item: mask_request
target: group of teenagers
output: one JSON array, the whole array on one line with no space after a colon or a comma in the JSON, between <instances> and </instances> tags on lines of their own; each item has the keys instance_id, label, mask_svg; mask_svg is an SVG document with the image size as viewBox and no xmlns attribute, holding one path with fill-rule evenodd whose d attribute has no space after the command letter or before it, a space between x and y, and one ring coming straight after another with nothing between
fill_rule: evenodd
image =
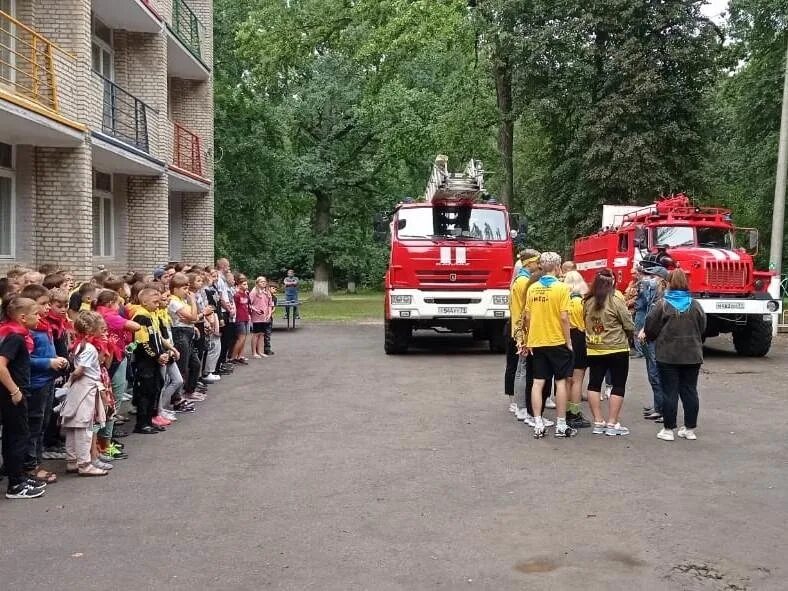
<instances>
[{"instance_id":1,"label":"group of teenagers","mask_svg":"<svg viewBox=\"0 0 788 591\"><path fill-rule=\"evenodd\" d=\"M0 281L0 424L2 428L2 473L7 479L7 499L28 499L42 496L59 475L43 467L43 460L65 460L65 472L91 477L108 475L115 461L129 456L121 439L129 435L120 425L134 421L133 433L151 435L166 431L182 413L195 413L197 403L205 401L209 385L219 381L238 365L250 363L244 354L250 332L252 358L272 356L271 333L277 294L264 277L258 277L251 288L245 275L232 273L227 259L219 259L214 268L172 262L147 275L131 272L121 277L102 270L87 281L78 283L70 273L48 264L36 270L13 268Z\"/></svg>"},{"instance_id":2,"label":"group of teenagers","mask_svg":"<svg viewBox=\"0 0 788 591\"><path fill-rule=\"evenodd\" d=\"M535 439L544 437L549 427L555 426L554 437L572 437L584 428L591 428L594 435L627 436L631 431L620 422L630 369L631 347L636 345L636 356L643 356L652 393L650 402L643 409L643 418L663 424L656 437L665 441L674 441L676 436L695 441L699 406L697 383L703 359L703 336L706 326L706 317L699 303L690 296L686 274L680 269L667 270L656 256L649 255L636 265L632 281L623 292L617 288L616 274L609 268L598 269L589 286L572 261L563 262L559 254L528 249L519 253L510 290L510 318L505 376L505 394L511 397L509 409L517 419L532 428ZM676 432L679 399L684 409L684 425ZM556 422L544 417L544 408L556 408ZM582 411L584 400L588 405L591 420L586 419ZM583 388L587 372L589 384Z\"/></svg>"}]
</instances>

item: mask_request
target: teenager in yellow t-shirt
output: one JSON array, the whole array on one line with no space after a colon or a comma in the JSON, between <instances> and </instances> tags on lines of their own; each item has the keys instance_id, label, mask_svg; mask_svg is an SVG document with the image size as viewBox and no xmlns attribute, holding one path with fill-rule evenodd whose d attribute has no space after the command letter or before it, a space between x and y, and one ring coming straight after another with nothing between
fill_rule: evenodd
<instances>
[{"instance_id":1,"label":"teenager in yellow t-shirt","mask_svg":"<svg viewBox=\"0 0 788 591\"><path fill-rule=\"evenodd\" d=\"M533 356L534 380L531 396L534 419L534 438L542 438L545 433L545 424L542 416L543 404L542 394L546 381L554 376L555 382L557 423L555 437L571 437L578 431L566 424L567 390L567 379L571 376L573 369L573 359L570 332L569 312L570 308L570 291L567 285L559 281L555 276L561 265L561 257L557 253L547 252L540 255L540 265L544 275L529 288L525 307L527 348Z\"/></svg>"},{"instance_id":2,"label":"teenager in yellow t-shirt","mask_svg":"<svg viewBox=\"0 0 788 591\"><path fill-rule=\"evenodd\" d=\"M518 352L518 335L522 328L519 320L522 316L529 282L531 275L538 270L539 252L529 249L519 252L518 259L520 267L516 269L510 286L509 301L510 318L508 322L509 332L509 337L507 341L505 377L505 394L511 397L509 411L516 413L518 408L515 398L515 384L517 369L520 359Z\"/></svg>"}]
</instances>

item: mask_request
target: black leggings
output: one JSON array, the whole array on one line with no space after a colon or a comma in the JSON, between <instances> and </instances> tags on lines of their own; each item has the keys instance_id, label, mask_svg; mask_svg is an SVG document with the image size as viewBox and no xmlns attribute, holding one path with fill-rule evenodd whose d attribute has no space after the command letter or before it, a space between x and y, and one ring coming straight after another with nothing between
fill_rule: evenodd
<instances>
[{"instance_id":1,"label":"black leggings","mask_svg":"<svg viewBox=\"0 0 788 591\"><path fill-rule=\"evenodd\" d=\"M629 352L623 352L600 355L588 355L588 361L590 370L590 374L588 388L589 392L601 392L602 384L606 375L609 371L610 382L608 382L612 387L611 394L623 397L625 396L626 386L629 368Z\"/></svg>"},{"instance_id":2,"label":"black leggings","mask_svg":"<svg viewBox=\"0 0 788 591\"><path fill-rule=\"evenodd\" d=\"M515 385L515 378L519 357L515 340L511 336L511 331L509 322L504 326L507 333L506 360L506 364L504 380L504 393L508 396L514 396Z\"/></svg>"}]
</instances>

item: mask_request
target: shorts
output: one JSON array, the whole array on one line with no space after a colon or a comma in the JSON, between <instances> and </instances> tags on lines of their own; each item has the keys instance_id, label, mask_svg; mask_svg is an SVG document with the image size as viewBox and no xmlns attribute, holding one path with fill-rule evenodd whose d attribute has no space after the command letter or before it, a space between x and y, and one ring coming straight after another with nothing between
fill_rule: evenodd
<instances>
[{"instance_id":1,"label":"shorts","mask_svg":"<svg viewBox=\"0 0 788 591\"><path fill-rule=\"evenodd\" d=\"M572 352L566 345L536 347L532 349L533 355L534 380L549 380L552 376L557 380L567 379L572 375L574 362Z\"/></svg>"},{"instance_id":2,"label":"shorts","mask_svg":"<svg viewBox=\"0 0 788 591\"><path fill-rule=\"evenodd\" d=\"M612 386L611 394L624 397L625 393L629 367L629 351L599 355L589 355L588 357L590 372L588 390L592 392L601 392L602 384L605 379L606 374L610 372L610 378L609 385Z\"/></svg>"},{"instance_id":3,"label":"shorts","mask_svg":"<svg viewBox=\"0 0 788 591\"><path fill-rule=\"evenodd\" d=\"M244 335L249 334L250 330L250 322L246 321L241 322L235 322L235 334L240 335Z\"/></svg>"},{"instance_id":4,"label":"shorts","mask_svg":"<svg viewBox=\"0 0 788 591\"><path fill-rule=\"evenodd\" d=\"M572 327L570 335L573 349L574 362L573 366L575 370L585 370L588 366L586 335L584 331Z\"/></svg>"},{"instance_id":5,"label":"shorts","mask_svg":"<svg viewBox=\"0 0 788 591\"><path fill-rule=\"evenodd\" d=\"M254 334L264 334L266 331L266 327L270 326L270 322L254 322L252 325L251 332Z\"/></svg>"}]
</instances>

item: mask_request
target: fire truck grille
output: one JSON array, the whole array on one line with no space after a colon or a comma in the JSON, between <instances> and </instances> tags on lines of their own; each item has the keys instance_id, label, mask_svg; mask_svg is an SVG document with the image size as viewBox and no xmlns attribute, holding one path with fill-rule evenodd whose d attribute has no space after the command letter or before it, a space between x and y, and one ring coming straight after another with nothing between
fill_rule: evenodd
<instances>
[{"instance_id":1,"label":"fire truck grille","mask_svg":"<svg viewBox=\"0 0 788 591\"><path fill-rule=\"evenodd\" d=\"M455 270L457 271L436 269L437 270L420 270L416 272L420 287L425 288L459 288L476 287L485 285L488 278L489 272L482 270Z\"/></svg>"},{"instance_id":2,"label":"fire truck grille","mask_svg":"<svg viewBox=\"0 0 788 591\"><path fill-rule=\"evenodd\" d=\"M737 288L746 287L749 283L749 275L747 265L741 262L711 262L707 264L707 284L710 289L719 288Z\"/></svg>"}]
</instances>

